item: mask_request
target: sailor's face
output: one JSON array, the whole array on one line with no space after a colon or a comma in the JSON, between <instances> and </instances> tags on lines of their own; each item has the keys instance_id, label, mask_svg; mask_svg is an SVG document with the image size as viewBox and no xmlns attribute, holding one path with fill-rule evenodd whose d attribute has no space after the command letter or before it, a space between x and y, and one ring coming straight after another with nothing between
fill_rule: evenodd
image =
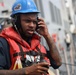
<instances>
[{"instance_id":1,"label":"sailor's face","mask_svg":"<svg viewBox=\"0 0 76 75\"><path fill-rule=\"evenodd\" d=\"M37 18L37 14L21 14L21 26L25 36L30 37L28 36L32 36L36 29Z\"/></svg>"}]
</instances>

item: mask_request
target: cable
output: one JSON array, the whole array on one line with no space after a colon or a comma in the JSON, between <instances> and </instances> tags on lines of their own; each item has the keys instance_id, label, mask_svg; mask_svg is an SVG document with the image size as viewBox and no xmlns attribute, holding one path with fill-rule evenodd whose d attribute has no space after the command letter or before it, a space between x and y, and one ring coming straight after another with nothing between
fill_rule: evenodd
<instances>
[{"instance_id":1,"label":"cable","mask_svg":"<svg viewBox=\"0 0 76 75\"><path fill-rule=\"evenodd\" d=\"M76 64L65 63L61 63L63 64L72 66L76 66Z\"/></svg>"}]
</instances>

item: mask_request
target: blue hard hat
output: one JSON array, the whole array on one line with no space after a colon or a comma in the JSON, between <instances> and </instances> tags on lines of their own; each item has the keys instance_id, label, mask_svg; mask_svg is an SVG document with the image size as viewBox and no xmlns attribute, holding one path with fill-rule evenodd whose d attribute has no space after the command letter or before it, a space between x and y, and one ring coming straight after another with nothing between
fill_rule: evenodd
<instances>
[{"instance_id":1,"label":"blue hard hat","mask_svg":"<svg viewBox=\"0 0 76 75\"><path fill-rule=\"evenodd\" d=\"M16 0L16 1L13 6L12 8L12 12L11 16L12 16L19 13L39 13L39 12L33 0Z\"/></svg>"}]
</instances>

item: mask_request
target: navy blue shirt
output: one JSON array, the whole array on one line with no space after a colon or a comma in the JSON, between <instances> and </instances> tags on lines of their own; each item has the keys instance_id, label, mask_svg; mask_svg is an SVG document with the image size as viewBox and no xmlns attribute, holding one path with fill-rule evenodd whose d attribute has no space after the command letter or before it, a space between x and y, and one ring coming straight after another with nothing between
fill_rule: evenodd
<instances>
[{"instance_id":1,"label":"navy blue shirt","mask_svg":"<svg viewBox=\"0 0 76 75\"><path fill-rule=\"evenodd\" d=\"M7 40L1 37L0 38L0 69L9 69L11 65L10 53L9 48L10 48L8 42L6 41ZM55 61L51 58L50 53L47 49L46 52L47 50L47 55L46 56L50 59L51 65L54 69L58 68L59 66L56 65Z\"/></svg>"},{"instance_id":2,"label":"navy blue shirt","mask_svg":"<svg viewBox=\"0 0 76 75\"><path fill-rule=\"evenodd\" d=\"M4 38L0 37L0 69L9 69L11 64L10 55L9 50L9 46L7 42Z\"/></svg>"}]
</instances>

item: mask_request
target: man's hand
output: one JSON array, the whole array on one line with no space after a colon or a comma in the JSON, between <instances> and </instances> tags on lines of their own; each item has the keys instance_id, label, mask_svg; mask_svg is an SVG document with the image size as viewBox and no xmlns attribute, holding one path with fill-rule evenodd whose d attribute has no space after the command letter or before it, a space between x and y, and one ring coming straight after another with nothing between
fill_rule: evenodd
<instances>
[{"instance_id":1,"label":"man's hand","mask_svg":"<svg viewBox=\"0 0 76 75\"><path fill-rule=\"evenodd\" d=\"M39 22L38 23L38 27L37 32L44 37L48 35L49 33L48 34L48 29L46 24L42 18L38 18Z\"/></svg>"},{"instance_id":2,"label":"man's hand","mask_svg":"<svg viewBox=\"0 0 76 75\"><path fill-rule=\"evenodd\" d=\"M34 64L31 66L25 68L26 75L41 75L47 73L48 73L48 69L50 69L44 66L48 66L49 68L49 64L46 62L40 62L42 63Z\"/></svg>"}]
</instances>

